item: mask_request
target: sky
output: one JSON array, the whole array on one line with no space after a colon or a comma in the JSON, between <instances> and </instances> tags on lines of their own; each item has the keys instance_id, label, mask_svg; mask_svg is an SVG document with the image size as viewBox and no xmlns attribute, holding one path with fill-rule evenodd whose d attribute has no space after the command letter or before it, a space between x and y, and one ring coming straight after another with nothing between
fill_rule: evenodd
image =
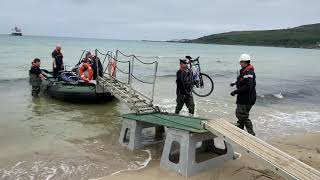
<instances>
[{"instance_id":1,"label":"sky","mask_svg":"<svg viewBox=\"0 0 320 180\"><path fill-rule=\"evenodd\" d=\"M112 39L135 40L160 40L183 39L192 39L211 34L230 31L249 30L256 30L295 27L303 24L320 23L320 0L112 0L21 0L17 1L9 0L0 0L1 4L0 19L0 34L8 34L13 26L16 25L23 28L23 33L29 35L74 37L97 38Z\"/></svg>"}]
</instances>

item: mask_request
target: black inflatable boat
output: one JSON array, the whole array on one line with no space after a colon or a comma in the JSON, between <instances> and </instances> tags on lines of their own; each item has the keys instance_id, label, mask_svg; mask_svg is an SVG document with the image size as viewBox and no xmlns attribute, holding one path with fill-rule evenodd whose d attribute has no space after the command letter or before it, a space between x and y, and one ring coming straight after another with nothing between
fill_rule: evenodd
<instances>
[{"instance_id":1,"label":"black inflatable boat","mask_svg":"<svg viewBox=\"0 0 320 180\"><path fill-rule=\"evenodd\" d=\"M42 88L44 93L53 98L69 101L80 102L85 102L83 103L90 102L103 101L107 101L112 99L112 95L109 93L97 93L96 90L95 81L85 82L78 78L78 77L75 73L70 71L66 71L62 72L58 78L53 78L52 73L42 68L42 74L47 78L42 81Z\"/></svg>"}]
</instances>

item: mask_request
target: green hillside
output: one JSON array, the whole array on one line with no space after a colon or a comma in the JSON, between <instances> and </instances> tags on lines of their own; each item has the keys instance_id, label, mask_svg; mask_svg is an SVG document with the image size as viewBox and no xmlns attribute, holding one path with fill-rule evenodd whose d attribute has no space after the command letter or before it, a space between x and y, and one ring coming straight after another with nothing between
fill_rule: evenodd
<instances>
[{"instance_id":1,"label":"green hillside","mask_svg":"<svg viewBox=\"0 0 320 180\"><path fill-rule=\"evenodd\" d=\"M206 36L196 39L188 41L194 43L218 44L241 45L269 46L284 47L309 48L320 48L319 44L320 42L320 23L316 24L305 25L293 28L272 30L252 31L236 31Z\"/></svg>"}]
</instances>

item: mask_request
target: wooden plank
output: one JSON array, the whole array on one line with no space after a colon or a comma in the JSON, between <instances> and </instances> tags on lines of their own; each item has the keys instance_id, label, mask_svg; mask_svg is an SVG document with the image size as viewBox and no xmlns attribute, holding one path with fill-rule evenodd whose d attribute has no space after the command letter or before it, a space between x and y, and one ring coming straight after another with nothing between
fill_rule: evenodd
<instances>
[{"instance_id":1,"label":"wooden plank","mask_svg":"<svg viewBox=\"0 0 320 180\"><path fill-rule=\"evenodd\" d=\"M276 161L280 158L276 157L273 157L274 153L266 150L270 149L270 145L262 143L262 144L260 143L258 144L254 142L252 142L252 138L245 136L242 135L242 136L237 137L240 138L243 140L248 142L257 148L258 148L259 152L259 153L263 153L266 155L268 155L268 159L273 159L271 160ZM294 163L290 162L293 160L290 158L286 158L288 157L281 153L284 153L276 149L276 153L282 155L283 158L281 162L283 166L288 166L288 164L291 165L290 167L292 171L297 171L295 172L300 173L300 176L303 175L301 171L301 167L295 163L293 162ZM218 122L216 123L220 123L220 126L224 127L228 129L234 128L231 130L239 130L233 126L228 127L225 123ZM307 178L306 176L305 178ZM264 152L261 152L262 151Z\"/></svg>"},{"instance_id":2,"label":"wooden plank","mask_svg":"<svg viewBox=\"0 0 320 180\"><path fill-rule=\"evenodd\" d=\"M238 145L241 151L247 153L260 160L272 170L281 175L289 179L318 180L320 179L320 172L304 163L296 159L284 152L253 136L224 120L220 119L216 120L204 121L205 128L216 135L220 135L228 142Z\"/></svg>"}]
</instances>

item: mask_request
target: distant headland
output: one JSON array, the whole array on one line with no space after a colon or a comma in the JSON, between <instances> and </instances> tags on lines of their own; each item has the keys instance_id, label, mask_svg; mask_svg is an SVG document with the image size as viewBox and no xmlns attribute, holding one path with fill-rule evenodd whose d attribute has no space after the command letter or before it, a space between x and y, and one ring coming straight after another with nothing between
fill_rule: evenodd
<instances>
[{"instance_id":1,"label":"distant headland","mask_svg":"<svg viewBox=\"0 0 320 180\"><path fill-rule=\"evenodd\" d=\"M266 46L280 47L301 48L309 48L320 49L320 23L312 24L300 26L292 28L282 29L269 30L247 31L235 31L217 34L214 34L190 40L186 39L178 40L171 40L166 42L194 43L213 44L238 45Z\"/></svg>"}]
</instances>

